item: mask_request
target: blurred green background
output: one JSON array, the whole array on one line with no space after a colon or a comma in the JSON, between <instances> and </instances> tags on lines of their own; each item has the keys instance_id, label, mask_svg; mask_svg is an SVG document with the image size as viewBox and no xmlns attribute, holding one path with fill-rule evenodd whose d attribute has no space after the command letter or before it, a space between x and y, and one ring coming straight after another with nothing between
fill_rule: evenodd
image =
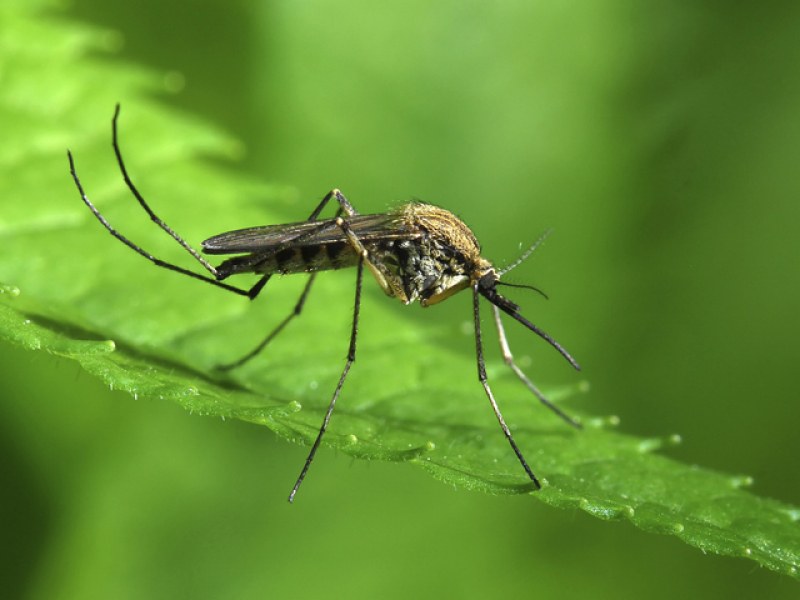
<instances>
[{"instance_id":1,"label":"blurred green background","mask_svg":"<svg viewBox=\"0 0 800 600\"><path fill-rule=\"evenodd\" d=\"M119 58L164 72L165 88L186 84L162 101L221 125L240 139L246 152L235 168L295 190L296 197L314 199L337 185L362 212L374 212L415 196L452 209L474 228L488 257L503 265L547 227L556 230L544 249L514 273L517 280L536 284L552 295L539 320L582 361L592 392L572 402L591 414L620 414L623 431L644 435L682 434L684 444L668 452L682 461L755 477L754 492L796 504L800 498L797 377L800 292L800 186L795 165L800 157L800 5L788 1L749 6L707 1L549 3L248 1L138 2L78 1L54 15L120 32ZM511 497L493 497L449 489L407 465L354 462L324 450L301 500L290 508L284 496L307 450L281 442L262 427L190 416L174 404L140 401L110 391L71 362L2 346L3 555L5 596L38 598L249 597L485 597L491 595L551 597L797 597L797 583L742 561L705 555L677 541ZM550 384L575 380L552 352L537 353L537 373ZM462 299L448 318L462 321L469 300ZM525 332L511 332L516 349L532 342ZM76 200L66 184L49 192ZM408 308L409 320L431 316Z\"/></svg>"}]
</instances>

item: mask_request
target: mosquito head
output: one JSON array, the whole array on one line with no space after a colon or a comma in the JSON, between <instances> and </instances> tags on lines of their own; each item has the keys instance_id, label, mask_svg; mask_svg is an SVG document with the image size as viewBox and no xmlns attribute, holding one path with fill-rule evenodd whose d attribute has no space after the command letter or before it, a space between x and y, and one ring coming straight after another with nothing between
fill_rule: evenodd
<instances>
[{"instance_id":1,"label":"mosquito head","mask_svg":"<svg viewBox=\"0 0 800 600\"><path fill-rule=\"evenodd\" d=\"M490 302L499 308L505 311L510 311L517 312L520 307L503 296L497 290L498 285L503 285L497 272L491 267L479 278L477 284L478 292Z\"/></svg>"},{"instance_id":2,"label":"mosquito head","mask_svg":"<svg viewBox=\"0 0 800 600\"><path fill-rule=\"evenodd\" d=\"M503 286L521 288L533 290L547 299L547 295L540 289L530 285L524 284L509 283L501 281L502 277L525 261L544 241L550 234L552 230L547 230L511 264L497 271L492 264L482 258L477 267L478 291L494 304L501 308L500 304L504 304L514 310L519 310L518 306L501 295L497 291L497 286Z\"/></svg>"}]
</instances>

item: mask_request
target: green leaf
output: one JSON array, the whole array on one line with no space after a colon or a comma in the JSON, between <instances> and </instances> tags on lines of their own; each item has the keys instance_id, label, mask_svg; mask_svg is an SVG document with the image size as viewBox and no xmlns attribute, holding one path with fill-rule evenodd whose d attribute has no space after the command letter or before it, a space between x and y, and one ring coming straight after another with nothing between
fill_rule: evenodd
<instances>
[{"instance_id":1,"label":"green leaf","mask_svg":"<svg viewBox=\"0 0 800 600\"><path fill-rule=\"evenodd\" d=\"M303 286L302 278L275 279L252 306L245 300L148 264L105 232L81 202L69 176L65 148L71 147L86 191L111 223L134 241L161 258L193 268L192 260L147 218L124 187L109 146L111 112L117 99L126 98L119 127L130 173L158 213L190 242L235 227L302 219L312 207L288 191L231 173L210 159L237 156L237 143L205 123L145 99L145 92L161 89L164 83L148 71L87 56L109 44L108 36L77 26L31 19L11 2L0 13L6 49L0 98L0 124L5 142L0 149L0 193L4 199L0 228L4 250L0 258L0 335L11 343L71 358L112 387L139 396L174 401L192 412L246 420L264 425L290 441L311 443L343 366L351 319L354 272L333 273L320 277L302 315L260 357L225 377L212 368L243 354L291 310ZM750 480L681 464L653 452L678 438L642 439L611 431L615 419L584 417L585 431L574 432L533 400L494 353L486 365L496 394L519 445L546 486L535 494L495 422L475 375L471 332L435 318L437 311L457 311L468 324L471 310L467 293L423 312L389 301L370 283L364 299L357 362L345 386L324 444L356 458L410 462L457 487L495 493L525 493L555 506L577 508L603 519L626 519L645 530L674 535L706 552L749 558L766 567L798 578L800 563L800 509L757 497L740 488ZM581 386L548 390L554 400L564 401Z\"/></svg>"}]
</instances>

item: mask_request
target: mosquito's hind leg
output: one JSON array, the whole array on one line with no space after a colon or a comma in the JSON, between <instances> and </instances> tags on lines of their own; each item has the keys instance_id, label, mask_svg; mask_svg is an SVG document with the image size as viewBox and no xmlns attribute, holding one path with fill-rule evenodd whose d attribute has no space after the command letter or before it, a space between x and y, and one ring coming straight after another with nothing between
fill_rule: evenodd
<instances>
[{"instance_id":1,"label":"mosquito's hind leg","mask_svg":"<svg viewBox=\"0 0 800 600\"><path fill-rule=\"evenodd\" d=\"M147 213L152 221L169 235L195 259L204 268L217 278L217 272L215 268L170 227L156 215L130 178L122 155L119 143L118 126L118 120L120 112L120 104L117 103L112 121L112 144L119 168L126 185L141 206Z\"/></svg>"},{"instance_id":2,"label":"mosquito's hind leg","mask_svg":"<svg viewBox=\"0 0 800 600\"><path fill-rule=\"evenodd\" d=\"M71 175L84 203L105 229L117 239L155 265L208 283L236 294L253 298L260 292L268 278L263 276L255 285L248 289L244 289L222 282L216 269L174 231L156 216L129 177L121 152L118 141L117 122L120 109L119 103L116 108L112 122L112 144L124 179L129 189L154 222L180 244L197 261L214 277L195 272L157 258L136 244L119 232L110 224L89 199L85 192L77 172L73 156L69 149L67 152Z\"/></svg>"}]
</instances>

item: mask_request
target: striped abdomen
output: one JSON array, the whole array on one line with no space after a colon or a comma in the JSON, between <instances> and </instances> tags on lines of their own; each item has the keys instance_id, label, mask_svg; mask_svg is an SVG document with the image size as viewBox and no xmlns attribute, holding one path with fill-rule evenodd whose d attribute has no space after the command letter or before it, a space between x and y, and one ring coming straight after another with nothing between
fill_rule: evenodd
<instances>
[{"instance_id":1,"label":"striped abdomen","mask_svg":"<svg viewBox=\"0 0 800 600\"><path fill-rule=\"evenodd\" d=\"M358 259L356 252L347 241L335 241L334 242L292 246L275 252L268 251L255 253L226 260L217 269L221 278L240 273L252 272L266 274L276 273L285 274L322 271L356 266Z\"/></svg>"}]
</instances>

